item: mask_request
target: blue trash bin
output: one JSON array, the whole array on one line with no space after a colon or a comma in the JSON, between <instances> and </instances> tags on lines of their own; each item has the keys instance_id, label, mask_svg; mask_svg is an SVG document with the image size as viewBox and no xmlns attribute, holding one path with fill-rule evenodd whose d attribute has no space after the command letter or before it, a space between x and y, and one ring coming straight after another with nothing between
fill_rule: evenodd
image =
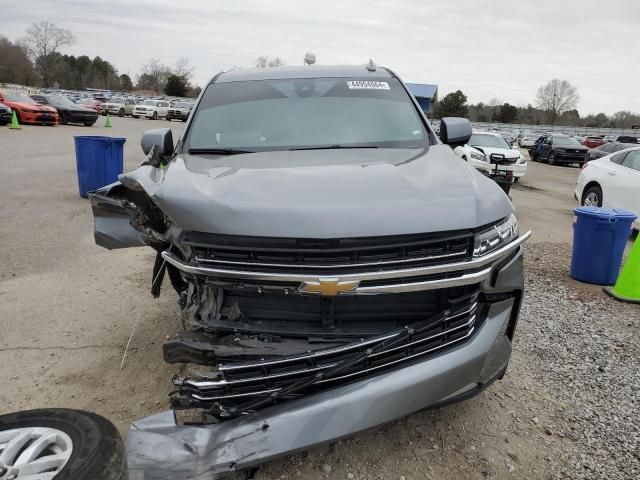
<instances>
[{"instance_id":1,"label":"blue trash bin","mask_svg":"<svg viewBox=\"0 0 640 480\"><path fill-rule=\"evenodd\" d=\"M636 217L633 213L625 210L583 206L575 209L573 246L570 275L574 279L589 283L604 285L613 285L617 278L625 246L631 232L631 226Z\"/></svg>"},{"instance_id":2,"label":"blue trash bin","mask_svg":"<svg viewBox=\"0 0 640 480\"><path fill-rule=\"evenodd\" d=\"M123 173L123 146L126 141L126 138L116 138L100 136L74 136L75 142L76 161L79 191L81 197L86 198L88 192L117 181L119 174Z\"/></svg>"}]
</instances>

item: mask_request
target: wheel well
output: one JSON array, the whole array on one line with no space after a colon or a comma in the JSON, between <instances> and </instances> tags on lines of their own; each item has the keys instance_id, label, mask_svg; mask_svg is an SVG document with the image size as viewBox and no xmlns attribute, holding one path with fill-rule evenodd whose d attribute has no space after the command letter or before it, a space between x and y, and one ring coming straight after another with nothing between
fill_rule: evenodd
<instances>
[{"instance_id":1,"label":"wheel well","mask_svg":"<svg viewBox=\"0 0 640 480\"><path fill-rule=\"evenodd\" d=\"M597 181L591 181L585 185L581 193L580 203L582 203L582 201L584 197L585 192L590 188L594 186L598 187L602 192L602 188Z\"/></svg>"}]
</instances>

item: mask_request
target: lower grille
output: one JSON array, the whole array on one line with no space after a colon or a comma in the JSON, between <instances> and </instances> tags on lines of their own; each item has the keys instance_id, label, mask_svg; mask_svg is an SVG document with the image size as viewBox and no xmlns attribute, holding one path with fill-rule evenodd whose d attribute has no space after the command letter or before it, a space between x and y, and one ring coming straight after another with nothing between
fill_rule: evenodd
<instances>
[{"instance_id":1,"label":"lower grille","mask_svg":"<svg viewBox=\"0 0 640 480\"><path fill-rule=\"evenodd\" d=\"M341 346L307 352L301 354L255 362L218 363L216 372L210 376L173 380L178 388L171 400L175 408L206 408L221 416L230 415L252 410L276 402L296 398L395 368L420 360L464 342L471 337L482 320L483 312L476 292L447 309L421 321L413 323L387 333Z\"/></svg>"}]
</instances>

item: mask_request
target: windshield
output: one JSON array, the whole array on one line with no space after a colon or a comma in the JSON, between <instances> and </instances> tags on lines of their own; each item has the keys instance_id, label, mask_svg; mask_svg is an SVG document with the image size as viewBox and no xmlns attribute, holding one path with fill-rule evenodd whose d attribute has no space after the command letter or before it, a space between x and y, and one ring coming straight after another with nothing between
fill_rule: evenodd
<instances>
[{"instance_id":1,"label":"windshield","mask_svg":"<svg viewBox=\"0 0 640 480\"><path fill-rule=\"evenodd\" d=\"M386 78L382 81L361 80L354 78L317 78L250 81L211 84L207 88L198 107L185 141L186 149L239 149L251 151L343 146L365 146L391 148L421 148L428 144L426 130L408 95L396 78Z\"/></svg>"},{"instance_id":2,"label":"windshield","mask_svg":"<svg viewBox=\"0 0 640 480\"><path fill-rule=\"evenodd\" d=\"M580 142L576 139L571 137L566 137L554 136L553 139L553 144L559 146L577 147L581 147L582 146Z\"/></svg>"},{"instance_id":3,"label":"windshield","mask_svg":"<svg viewBox=\"0 0 640 480\"><path fill-rule=\"evenodd\" d=\"M158 105L158 101L150 100L146 100L142 102L142 105L156 106Z\"/></svg>"},{"instance_id":4,"label":"windshield","mask_svg":"<svg viewBox=\"0 0 640 480\"><path fill-rule=\"evenodd\" d=\"M125 99L120 97L114 97L109 100L110 103L119 104L123 104L125 103Z\"/></svg>"},{"instance_id":5,"label":"windshield","mask_svg":"<svg viewBox=\"0 0 640 480\"><path fill-rule=\"evenodd\" d=\"M176 108L188 108L188 105L185 103L175 103L174 106Z\"/></svg>"},{"instance_id":6,"label":"windshield","mask_svg":"<svg viewBox=\"0 0 640 480\"><path fill-rule=\"evenodd\" d=\"M469 140L468 144L472 146L486 147L507 149L511 148L507 142L500 136L497 136L485 134L481 134L473 133Z\"/></svg>"},{"instance_id":7,"label":"windshield","mask_svg":"<svg viewBox=\"0 0 640 480\"><path fill-rule=\"evenodd\" d=\"M21 94L10 92L4 94L4 96L7 100L15 102L20 102L24 103L35 104L36 102L28 96Z\"/></svg>"},{"instance_id":8,"label":"windshield","mask_svg":"<svg viewBox=\"0 0 640 480\"><path fill-rule=\"evenodd\" d=\"M72 107L76 105L70 100L65 97L61 96L46 96L47 100L51 105L58 106L64 106L68 107L70 106Z\"/></svg>"}]
</instances>

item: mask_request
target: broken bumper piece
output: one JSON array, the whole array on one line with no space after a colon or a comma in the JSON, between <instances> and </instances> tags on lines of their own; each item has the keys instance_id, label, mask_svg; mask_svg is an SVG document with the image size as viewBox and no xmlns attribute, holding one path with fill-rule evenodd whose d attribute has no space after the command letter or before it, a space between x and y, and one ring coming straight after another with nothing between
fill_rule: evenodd
<instances>
[{"instance_id":1,"label":"broken bumper piece","mask_svg":"<svg viewBox=\"0 0 640 480\"><path fill-rule=\"evenodd\" d=\"M222 477L231 472L253 468L269 460L335 440L407 415L420 410L445 404L471 396L480 391L505 370L511 351L509 328L518 307L513 297L490 305L485 319L476 332L467 342L430 357L426 360L356 382L263 409L250 414L212 424L190 425L177 425L173 410L157 414L132 423L126 439L126 446L131 480L192 479L202 480Z\"/></svg>"}]
</instances>

